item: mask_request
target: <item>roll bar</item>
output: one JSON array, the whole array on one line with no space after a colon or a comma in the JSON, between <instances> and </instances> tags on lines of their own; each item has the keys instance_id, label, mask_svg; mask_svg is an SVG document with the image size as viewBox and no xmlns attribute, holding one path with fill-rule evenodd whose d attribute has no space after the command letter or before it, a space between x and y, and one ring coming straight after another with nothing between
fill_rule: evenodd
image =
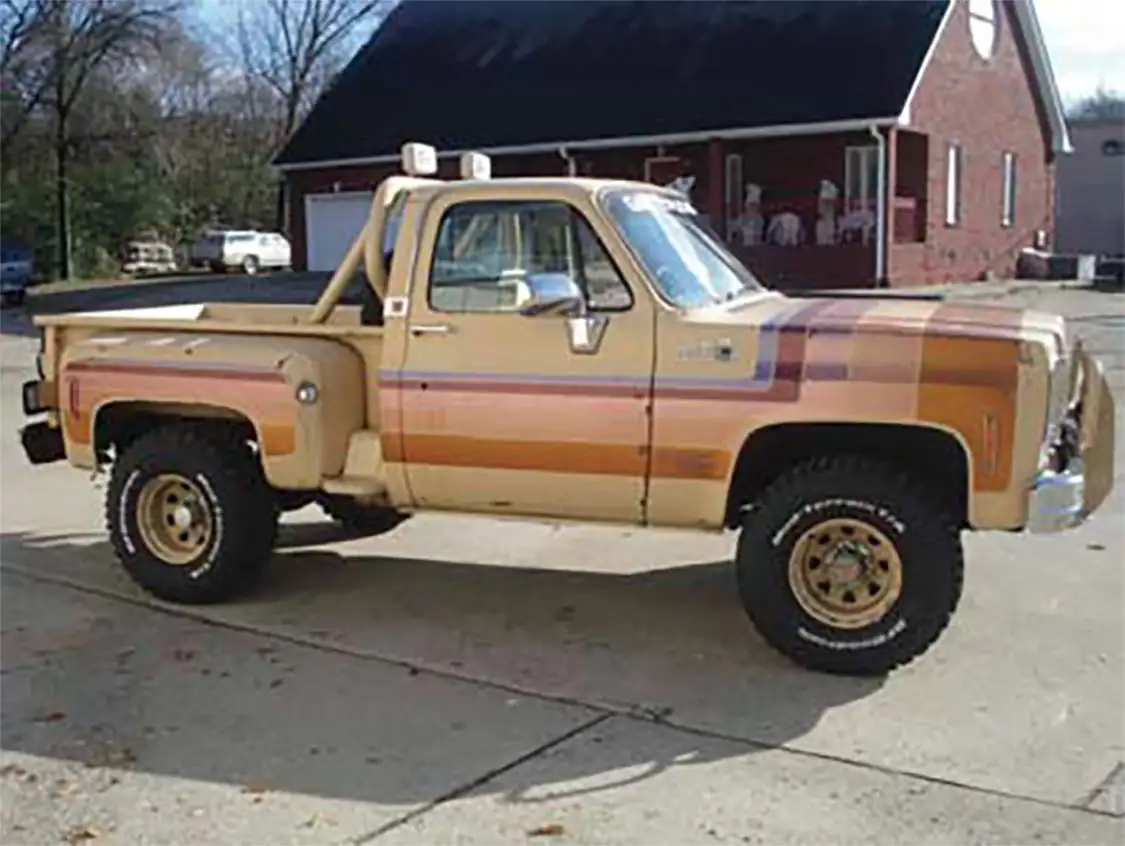
<instances>
[{"instance_id":1,"label":"roll bar","mask_svg":"<svg viewBox=\"0 0 1125 846\"><path fill-rule=\"evenodd\" d=\"M402 166L407 175L387 177L376 189L368 218L320 296L309 319L314 324L323 324L338 303L347 285L354 276L362 260L369 284L381 301L385 299L388 269L385 265L381 252L388 211L399 194L408 189L438 182L434 179L421 178L435 175L437 171L437 154L432 146L413 142L402 145ZM467 179L488 179L491 175L491 161L486 155L475 152L466 152L460 158L461 177Z\"/></svg>"}]
</instances>

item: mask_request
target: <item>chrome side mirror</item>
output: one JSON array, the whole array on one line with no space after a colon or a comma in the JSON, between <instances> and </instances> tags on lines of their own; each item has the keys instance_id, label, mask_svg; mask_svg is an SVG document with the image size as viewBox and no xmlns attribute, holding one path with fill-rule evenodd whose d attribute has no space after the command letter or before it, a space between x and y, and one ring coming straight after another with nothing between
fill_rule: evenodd
<instances>
[{"instance_id":1,"label":"chrome side mirror","mask_svg":"<svg viewBox=\"0 0 1125 846\"><path fill-rule=\"evenodd\" d=\"M527 275L523 281L526 286L528 294L519 307L519 314L526 316L554 316L577 317L583 315L586 310L585 299L580 288L568 275L561 273L537 273Z\"/></svg>"}]
</instances>

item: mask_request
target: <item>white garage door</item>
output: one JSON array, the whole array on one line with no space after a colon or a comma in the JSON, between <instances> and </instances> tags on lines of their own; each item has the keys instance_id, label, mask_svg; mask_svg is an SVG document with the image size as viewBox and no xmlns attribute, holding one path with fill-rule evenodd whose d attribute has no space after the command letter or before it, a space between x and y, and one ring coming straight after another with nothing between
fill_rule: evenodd
<instances>
[{"instance_id":1,"label":"white garage door","mask_svg":"<svg viewBox=\"0 0 1125 846\"><path fill-rule=\"evenodd\" d=\"M305 200L307 259L308 269L314 271L334 271L359 233L369 214L374 192L342 192L338 193L306 195Z\"/></svg>"}]
</instances>

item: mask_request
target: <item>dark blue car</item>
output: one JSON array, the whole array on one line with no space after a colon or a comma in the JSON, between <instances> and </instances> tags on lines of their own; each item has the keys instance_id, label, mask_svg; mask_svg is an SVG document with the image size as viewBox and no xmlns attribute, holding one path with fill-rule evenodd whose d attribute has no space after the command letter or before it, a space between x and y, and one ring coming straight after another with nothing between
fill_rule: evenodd
<instances>
[{"instance_id":1,"label":"dark blue car","mask_svg":"<svg viewBox=\"0 0 1125 846\"><path fill-rule=\"evenodd\" d=\"M22 305L26 296L26 292L33 270L32 256L29 250L19 244L5 240L0 242L0 306Z\"/></svg>"}]
</instances>

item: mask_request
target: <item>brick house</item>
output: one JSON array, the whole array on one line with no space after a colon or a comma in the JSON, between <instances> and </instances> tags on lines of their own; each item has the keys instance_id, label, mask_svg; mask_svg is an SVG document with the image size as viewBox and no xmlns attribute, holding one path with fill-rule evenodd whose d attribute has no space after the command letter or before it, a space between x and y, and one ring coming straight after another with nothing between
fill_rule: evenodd
<instances>
[{"instance_id":1,"label":"brick house","mask_svg":"<svg viewBox=\"0 0 1125 846\"><path fill-rule=\"evenodd\" d=\"M401 143L419 139L439 148L445 175L453 176L458 153L471 148L491 153L495 176L574 173L667 183L690 175L690 197L745 263L768 285L787 288L877 285L907 286L1012 274L1019 250L1051 237L1055 158L1070 149L1061 103L1031 0L787 0L783 2L639 2L584 0L403 0L339 76L274 162L286 177L295 267L332 270L361 225L377 180L396 170Z\"/></svg>"}]
</instances>

